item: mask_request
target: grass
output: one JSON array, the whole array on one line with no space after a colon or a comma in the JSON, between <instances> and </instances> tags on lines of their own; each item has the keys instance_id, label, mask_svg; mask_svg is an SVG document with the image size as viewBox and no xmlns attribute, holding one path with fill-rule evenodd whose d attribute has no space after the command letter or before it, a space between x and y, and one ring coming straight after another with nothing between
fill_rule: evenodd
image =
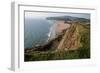
<instances>
[{"instance_id":1,"label":"grass","mask_svg":"<svg viewBox=\"0 0 100 73\"><path fill-rule=\"evenodd\" d=\"M25 54L25 61L36 61L49 60L58 60L71 59L81 59L90 58L90 49L88 48L89 49L80 48L80 49L72 51L59 51L55 52L51 51L45 52L36 51L30 54Z\"/></svg>"},{"instance_id":2,"label":"grass","mask_svg":"<svg viewBox=\"0 0 100 73\"><path fill-rule=\"evenodd\" d=\"M26 55L24 57L24 61L43 61L47 60L45 61L50 60L57 60L72 59L87 59L88 58L89 60L90 56L90 25L78 25L78 30L81 30L78 32L80 37L80 43L83 45L76 50L66 51L64 50L60 51L62 50L58 51L53 51L51 50L43 52L44 51L36 51L26 54L28 53L23 54Z\"/></svg>"}]
</instances>

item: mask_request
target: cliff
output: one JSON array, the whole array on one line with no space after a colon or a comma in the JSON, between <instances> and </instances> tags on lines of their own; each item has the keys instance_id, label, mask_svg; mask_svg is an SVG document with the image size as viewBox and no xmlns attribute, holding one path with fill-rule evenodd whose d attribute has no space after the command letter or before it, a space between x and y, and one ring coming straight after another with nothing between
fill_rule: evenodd
<instances>
[{"instance_id":1,"label":"cliff","mask_svg":"<svg viewBox=\"0 0 100 73\"><path fill-rule=\"evenodd\" d=\"M34 61L49 60L57 60L72 59L85 59L90 58L90 24L84 23L75 22L70 26L71 27L67 29L62 32L63 33L57 36L53 39L48 41L47 43L43 45L39 45L32 48L25 49L24 58L25 56L24 61Z\"/></svg>"},{"instance_id":2,"label":"cliff","mask_svg":"<svg viewBox=\"0 0 100 73\"><path fill-rule=\"evenodd\" d=\"M63 31L60 35L56 36L57 37L47 42L46 44L37 46L32 48L31 47L32 51L47 51L51 50L55 51L64 50L64 51L73 50L79 49L79 48L87 46L85 47L90 48L90 42L89 44L90 40L90 27L89 23L88 25L85 23L81 23L75 22L70 26L71 27ZM26 50L25 52L27 52ZM29 49L28 50L29 52Z\"/></svg>"}]
</instances>

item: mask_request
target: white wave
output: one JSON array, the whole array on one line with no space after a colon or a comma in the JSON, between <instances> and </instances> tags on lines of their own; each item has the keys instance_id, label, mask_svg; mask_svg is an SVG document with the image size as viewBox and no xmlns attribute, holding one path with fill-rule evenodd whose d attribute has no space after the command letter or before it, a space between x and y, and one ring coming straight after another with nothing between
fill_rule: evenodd
<instances>
[{"instance_id":1,"label":"white wave","mask_svg":"<svg viewBox=\"0 0 100 73\"><path fill-rule=\"evenodd\" d=\"M48 40L50 40L54 38L55 38L56 34L56 28L57 24L54 22L53 21L49 30L49 33L47 34L48 36ZM51 23L51 22L50 21L50 23Z\"/></svg>"}]
</instances>

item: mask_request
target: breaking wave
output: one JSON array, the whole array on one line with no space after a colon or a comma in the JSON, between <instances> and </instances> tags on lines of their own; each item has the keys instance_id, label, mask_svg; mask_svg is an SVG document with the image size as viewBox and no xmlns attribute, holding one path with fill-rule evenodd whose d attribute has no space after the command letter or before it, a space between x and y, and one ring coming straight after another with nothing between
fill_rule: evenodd
<instances>
[{"instance_id":1,"label":"breaking wave","mask_svg":"<svg viewBox=\"0 0 100 73\"><path fill-rule=\"evenodd\" d=\"M56 30L55 32L57 24L56 25L55 21L50 21L48 22L52 25L51 26L49 30L49 33L47 34L48 36L48 40L50 40L54 38L55 38L56 34Z\"/></svg>"}]
</instances>

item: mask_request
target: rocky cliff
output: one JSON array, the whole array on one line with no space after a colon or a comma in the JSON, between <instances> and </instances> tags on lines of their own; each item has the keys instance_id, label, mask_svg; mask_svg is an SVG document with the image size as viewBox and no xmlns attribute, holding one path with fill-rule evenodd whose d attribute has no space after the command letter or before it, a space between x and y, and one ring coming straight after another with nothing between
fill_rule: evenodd
<instances>
[{"instance_id":1,"label":"rocky cliff","mask_svg":"<svg viewBox=\"0 0 100 73\"><path fill-rule=\"evenodd\" d=\"M56 51L63 50L67 51L70 50L74 50L78 49L82 47L83 47L87 46L85 47L90 48L90 25L85 23L73 22L74 23L70 26L71 27L65 30L59 35L55 38L47 42L46 44L37 46L32 48L34 52L35 51L46 51L51 50ZM29 52L29 49L28 50Z\"/></svg>"},{"instance_id":2,"label":"rocky cliff","mask_svg":"<svg viewBox=\"0 0 100 73\"><path fill-rule=\"evenodd\" d=\"M63 33L57 36L55 36L57 37L53 39L48 41L47 43L43 45L39 45L32 48L25 49L24 58L25 56L24 61L34 61L49 60L57 60L72 59L85 59L90 58L90 24L85 23L73 22L71 26L69 26L71 27L67 29L62 32Z\"/></svg>"}]
</instances>

